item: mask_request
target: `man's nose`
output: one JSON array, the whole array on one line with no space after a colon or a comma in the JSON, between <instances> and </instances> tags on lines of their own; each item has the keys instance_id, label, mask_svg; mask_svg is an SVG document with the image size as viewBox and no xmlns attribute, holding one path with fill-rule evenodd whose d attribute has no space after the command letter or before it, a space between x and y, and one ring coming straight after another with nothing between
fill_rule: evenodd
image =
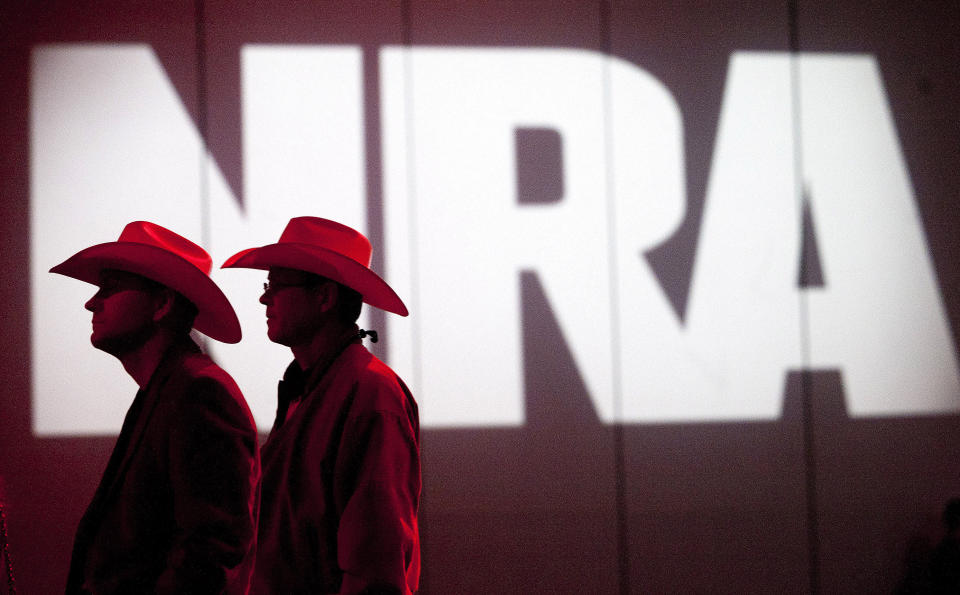
<instances>
[{"instance_id":1,"label":"man's nose","mask_svg":"<svg viewBox=\"0 0 960 595\"><path fill-rule=\"evenodd\" d=\"M270 294L268 290L264 290L262 294L259 299L259 302L264 305L269 305L272 300L272 296Z\"/></svg>"},{"instance_id":2,"label":"man's nose","mask_svg":"<svg viewBox=\"0 0 960 595\"><path fill-rule=\"evenodd\" d=\"M100 300L96 294L90 298L85 304L85 309L91 312L95 312L99 308Z\"/></svg>"}]
</instances>

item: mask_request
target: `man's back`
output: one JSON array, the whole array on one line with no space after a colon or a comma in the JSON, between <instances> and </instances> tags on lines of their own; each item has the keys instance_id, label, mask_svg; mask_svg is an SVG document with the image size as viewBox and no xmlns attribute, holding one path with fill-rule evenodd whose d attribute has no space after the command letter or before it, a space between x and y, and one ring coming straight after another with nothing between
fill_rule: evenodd
<instances>
[{"instance_id":1,"label":"man's back","mask_svg":"<svg viewBox=\"0 0 960 595\"><path fill-rule=\"evenodd\" d=\"M78 529L67 592L76 592L81 586L94 593L156 592L161 593L195 593L244 592L253 564L259 468L256 431L250 412L234 380L190 343L171 346L147 386L138 393L96 494Z\"/></svg>"}]
</instances>

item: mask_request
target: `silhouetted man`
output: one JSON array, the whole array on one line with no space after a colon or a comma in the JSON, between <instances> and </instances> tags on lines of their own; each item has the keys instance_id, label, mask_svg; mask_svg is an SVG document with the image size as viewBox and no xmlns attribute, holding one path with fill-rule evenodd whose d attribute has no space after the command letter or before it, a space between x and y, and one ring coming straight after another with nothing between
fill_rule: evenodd
<instances>
[{"instance_id":1,"label":"silhouetted man","mask_svg":"<svg viewBox=\"0 0 960 595\"><path fill-rule=\"evenodd\" d=\"M148 222L132 222L125 227L118 240L84 249L50 271L98 285L99 289L85 305L92 314L92 345L118 358L140 388L129 410L99 487L77 529L66 594L183 594L246 593L254 561L259 470L256 429L245 400L231 377L204 355L188 335L192 327L214 339L230 343L241 340L238 318L224 295L209 277L211 258L201 247L164 228Z\"/></svg>"},{"instance_id":2,"label":"silhouetted man","mask_svg":"<svg viewBox=\"0 0 960 595\"><path fill-rule=\"evenodd\" d=\"M294 358L279 385L277 416L271 434L261 450L263 465L263 492L253 593L281 595L332 593L410 593L418 589L419 551L417 516L420 488L418 407L401 378L360 344L367 332L356 327L362 302L404 316L408 311L394 291L369 268L371 249L368 239L353 229L323 218L303 217L291 219L278 243L244 251L229 259L223 266L269 270L261 301L266 306L268 339L291 348Z\"/></svg>"},{"instance_id":3,"label":"silhouetted man","mask_svg":"<svg viewBox=\"0 0 960 595\"><path fill-rule=\"evenodd\" d=\"M960 593L960 498L955 498L948 501L944 509L942 518L946 533L932 553L930 567L931 593L940 594L953 594Z\"/></svg>"}]
</instances>

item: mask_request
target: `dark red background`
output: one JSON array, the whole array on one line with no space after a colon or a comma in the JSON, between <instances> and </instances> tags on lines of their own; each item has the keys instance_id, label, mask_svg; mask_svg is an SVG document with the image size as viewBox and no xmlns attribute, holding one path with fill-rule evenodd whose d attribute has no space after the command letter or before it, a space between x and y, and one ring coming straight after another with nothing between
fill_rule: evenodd
<instances>
[{"instance_id":1,"label":"dark red background","mask_svg":"<svg viewBox=\"0 0 960 595\"><path fill-rule=\"evenodd\" d=\"M0 230L0 302L7 308L0 321L6 356L0 359L0 466L12 551L22 594L62 591L74 528L93 492L114 438L35 438L31 431L29 237L29 58L32 45L55 42L144 42L152 44L237 194L241 196L239 47L259 42L361 45L365 51L369 228L375 245L383 241L376 56L382 44L573 47L611 53L654 73L675 95L684 117L688 197L687 219L673 239L647 256L678 312L684 312L729 54L735 50L788 50L871 53L878 59L956 343L960 326L960 107L960 4L850 1L827 9L819 2L553 2L539 1L269 2L210 0L191 2L54 2L10 0L0 5L0 135ZM836 370L789 374L784 380L784 416L775 422L610 427L598 422L535 273L519 277L524 303L524 360L528 423L523 428L423 430L424 491L422 518L425 593L742 592L809 593L891 592L904 576L908 556L921 552L939 535L938 516L946 499L960 495L960 416L850 420L844 411L842 377Z\"/></svg>"}]
</instances>

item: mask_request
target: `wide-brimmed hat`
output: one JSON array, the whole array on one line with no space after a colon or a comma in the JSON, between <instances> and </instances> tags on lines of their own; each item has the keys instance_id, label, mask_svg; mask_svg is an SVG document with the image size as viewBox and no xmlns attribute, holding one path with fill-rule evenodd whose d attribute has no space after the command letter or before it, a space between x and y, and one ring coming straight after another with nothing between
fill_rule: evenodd
<instances>
[{"instance_id":1,"label":"wide-brimmed hat","mask_svg":"<svg viewBox=\"0 0 960 595\"><path fill-rule=\"evenodd\" d=\"M133 273L155 281L180 293L197 307L198 311L194 324L196 330L214 339L227 343L238 343L241 338L241 328L234 310L227 298L209 276L212 265L211 257L202 247L159 225L144 221L135 221L126 225L117 241L100 244L83 249L49 271L98 285L101 270L112 269Z\"/></svg>"},{"instance_id":2,"label":"wide-brimmed hat","mask_svg":"<svg viewBox=\"0 0 960 595\"><path fill-rule=\"evenodd\" d=\"M241 251L231 257L223 264L223 268L247 268L267 270L271 267L289 268L313 273L337 282L358 292L366 304L403 316L408 315L408 310L400 298L388 284L369 268L372 252L371 244L366 237L354 229L333 221L317 217L297 217L290 220L277 243Z\"/></svg>"}]
</instances>

